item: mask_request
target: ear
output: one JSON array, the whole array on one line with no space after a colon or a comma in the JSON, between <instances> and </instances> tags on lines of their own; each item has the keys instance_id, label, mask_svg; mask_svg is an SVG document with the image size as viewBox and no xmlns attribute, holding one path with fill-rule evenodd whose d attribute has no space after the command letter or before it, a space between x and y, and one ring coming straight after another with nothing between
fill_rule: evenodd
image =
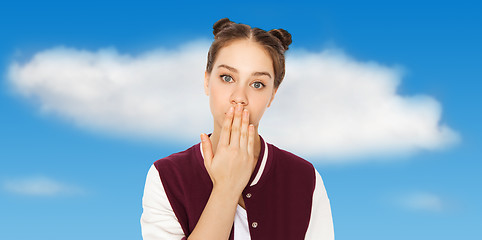
<instances>
[{"instance_id":1,"label":"ear","mask_svg":"<svg viewBox=\"0 0 482 240\"><path fill-rule=\"evenodd\" d=\"M210 72L209 74L206 70L205 72L204 83L204 90L206 95L209 96L209 84Z\"/></svg>"},{"instance_id":2,"label":"ear","mask_svg":"<svg viewBox=\"0 0 482 240\"><path fill-rule=\"evenodd\" d=\"M271 107L270 106L273 100L278 89L276 89L278 88L274 89L272 96L267 107Z\"/></svg>"}]
</instances>

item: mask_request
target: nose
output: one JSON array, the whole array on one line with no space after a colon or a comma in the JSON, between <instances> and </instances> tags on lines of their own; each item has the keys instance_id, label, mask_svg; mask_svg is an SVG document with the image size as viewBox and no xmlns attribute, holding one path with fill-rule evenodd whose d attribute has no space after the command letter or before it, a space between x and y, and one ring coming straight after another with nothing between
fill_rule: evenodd
<instances>
[{"instance_id":1,"label":"nose","mask_svg":"<svg viewBox=\"0 0 482 240\"><path fill-rule=\"evenodd\" d=\"M237 87L233 92L231 96L231 104L235 105L239 103L240 103L245 106L248 104L248 100L246 92L244 88L242 87Z\"/></svg>"}]
</instances>

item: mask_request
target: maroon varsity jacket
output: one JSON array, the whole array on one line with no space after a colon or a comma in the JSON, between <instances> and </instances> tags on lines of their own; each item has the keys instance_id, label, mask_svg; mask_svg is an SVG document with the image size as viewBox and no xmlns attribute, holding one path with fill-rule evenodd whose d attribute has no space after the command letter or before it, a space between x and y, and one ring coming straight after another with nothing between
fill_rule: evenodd
<instances>
[{"instance_id":1,"label":"maroon varsity jacket","mask_svg":"<svg viewBox=\"0 0 482 240\"><path fill-rule=\"evenodd\" d=\"M251 239L256 240L266 239L289 240L304 239L310 220L313 193L315 186L315 169L311 163L289 152L282 150L271 144L266 144L269 149L265 169L258 183L250 187L250 185L260 168L261 159L265 150L264 140L260 136L261 142L261 150L258 161L249 183L243 191L243 195L249 223ZM202 157L199 143L186 150L156 161L154 165L158 171L167 196L175 214L186 236L190 235L197 223L209 198L213 186ZM230 240L233 240L234 226L231 230Z\"/></svg>"}]
</instances>

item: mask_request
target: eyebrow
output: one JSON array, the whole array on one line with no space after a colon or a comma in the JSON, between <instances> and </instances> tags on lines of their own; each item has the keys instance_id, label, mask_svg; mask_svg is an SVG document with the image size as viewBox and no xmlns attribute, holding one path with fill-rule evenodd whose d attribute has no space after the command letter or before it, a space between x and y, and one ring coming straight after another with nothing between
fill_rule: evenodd
<instances>
[{"instance_id":1,"label":"eyebrow","mask_svg":"<svg viewBox=\"0 0 482 240\"><path fill-rule=\"evenodd\" d=\"M219 68L225 68L233 72L238 73L238 70L236 68L228 66L229 65L222 64L217 67ZM255 72L250 75L255 76L262 76L264 75L269 77L270 79L271 77L271 75L267 72Z\"/></svg>"}]
</instances>

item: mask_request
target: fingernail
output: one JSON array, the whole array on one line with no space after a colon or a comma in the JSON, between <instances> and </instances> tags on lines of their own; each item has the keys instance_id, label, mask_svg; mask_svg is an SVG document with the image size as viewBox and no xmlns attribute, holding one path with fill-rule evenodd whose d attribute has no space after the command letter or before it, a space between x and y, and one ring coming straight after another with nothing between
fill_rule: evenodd
<instances>
[{"instance_id":1,"label":"fingernail","mask_svg":"<svg viewBox=\"0 0 482 240\"><path fill-rule=\"evenodd\" d=\"M229 109L229 113L232 113L234 111L234 107L232 105Z\"/></svg>"},{"instance_id":2,"label":"fingernail","mask_svg":"<svg viewBox=\"0 0 482 240\"><path fill-rule=\"evenodd\" d=\"M244 116L248 116L248 110L246 109L244 109L243 114Z\"/></svg>"},{"instance_id":3,"label":"fingernail","mask_svg":"<svg viewBox=\"0 0 482 240\"><path fill-rule=\"evenodd\" d=\"M203 135L203 141L207 142L208 141L210 140L209 136L205 133L203 133L204 137Z\"/></svg>"}]
</instances>

